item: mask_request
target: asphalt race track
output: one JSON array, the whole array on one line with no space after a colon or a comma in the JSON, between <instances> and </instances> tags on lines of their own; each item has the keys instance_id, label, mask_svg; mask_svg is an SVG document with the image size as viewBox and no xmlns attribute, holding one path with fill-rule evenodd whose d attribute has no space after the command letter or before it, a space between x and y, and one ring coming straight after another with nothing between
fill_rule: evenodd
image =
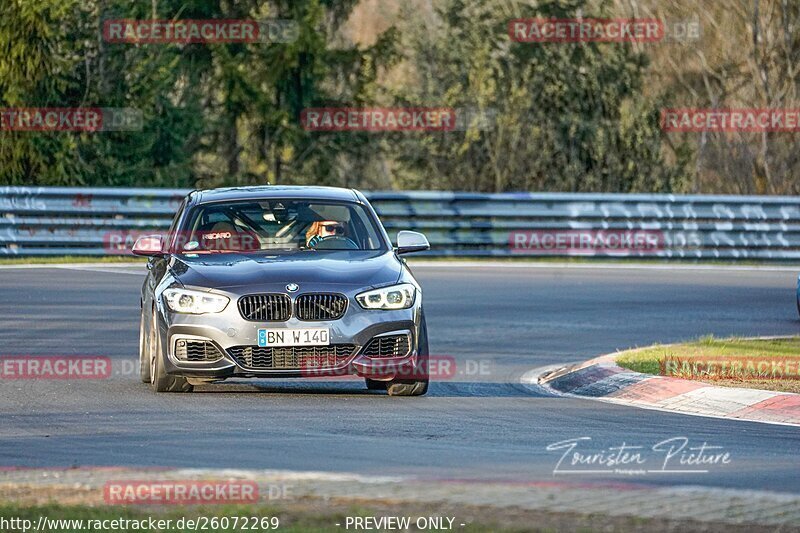
<instances>
[{"instance_id":1,"label":"asphalt race track","mask_svg":"<svg viewBox=\"0 0 800 533\"><path fill-rule=\"evenodd\" d=\"M795 273L788 269L632 269L591 266L467 267L442 264L413 268L423 286L432 353L454 357L459 372L433 383L426 398L392 398L365 390L362 381L257 381L205 386L193 394L153 394L133 372L138 340L138 295L144 267L0 268L0 355L104 355L113 358L116 373L109 379L76 381L0 380L0 467L89 466L129 466L313 470L375 474L409 474L432 478L521 481L550 481L561 452L547 451L547 445L570 438L591 437L587 452L624 444L647 446L676 436L721 447L731 455L729 464L711 466L708 473L649 474L644 476L578 474L569 481L612 481L764 489L800 493L800 428L680 415L546 395L519 384L522 374L537 367L580 360L619 349L656 342L678 341L707 334L743 336L797 334L799 323L794 301Z\"/></svg>"}]
</instances>

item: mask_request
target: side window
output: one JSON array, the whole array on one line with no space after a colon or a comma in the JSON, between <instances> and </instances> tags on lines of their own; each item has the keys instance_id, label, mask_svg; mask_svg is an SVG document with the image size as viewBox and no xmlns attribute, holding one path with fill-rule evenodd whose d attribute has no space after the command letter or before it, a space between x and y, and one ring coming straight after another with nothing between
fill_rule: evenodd
<instances>
[{"instance_id":1,"label":"side window","mask_svg":"<svg viewBox=\"0 0 800 533\"><path fill-rule=\"evenodd\" d=\"M178 229L178 224L181 218L186 207L187 202L187 198L184 198L174 217L167 233L167 238L166 242L169 243L169 248L171 252L173 248L176 245L175 239ZM180 239L177 240L180 242Z\"/></svg>"}]
</instances>

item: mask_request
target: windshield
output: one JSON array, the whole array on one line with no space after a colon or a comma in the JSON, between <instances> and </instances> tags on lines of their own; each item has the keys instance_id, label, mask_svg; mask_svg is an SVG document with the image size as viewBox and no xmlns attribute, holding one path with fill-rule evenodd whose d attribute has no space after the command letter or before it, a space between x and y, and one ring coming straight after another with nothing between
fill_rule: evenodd
<instances>
[{"instance_id":1,"label":"windshield","mask_svg":"<svg viewBox=\"0 0 800 533\"><path fill-rule=\"evenodd\" d=\"M351 250L373 251L387 248L377 223L360 204L286 199L211 203L198 205L189 216L186 224L175 240L175 246L178 253L209 253L273 251L300 251Z\"/></svg>"}]
</instances>

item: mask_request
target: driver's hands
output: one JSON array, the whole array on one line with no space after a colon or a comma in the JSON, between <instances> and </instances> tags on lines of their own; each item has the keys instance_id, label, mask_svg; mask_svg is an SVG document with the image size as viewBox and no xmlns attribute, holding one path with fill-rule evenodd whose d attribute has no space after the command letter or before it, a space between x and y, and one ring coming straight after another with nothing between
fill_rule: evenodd
<instances>
[{"instance_id":1,"label":"driver's hands","mask_svg":"<svg viewBox=\"0 0 800 533\"><path fill-rule=\"evenodd\" d=\"M309 239L307 245L308 248L315 248L316 246L322 239L319 235L315 235Z\"/></svg>"}]
</instances>

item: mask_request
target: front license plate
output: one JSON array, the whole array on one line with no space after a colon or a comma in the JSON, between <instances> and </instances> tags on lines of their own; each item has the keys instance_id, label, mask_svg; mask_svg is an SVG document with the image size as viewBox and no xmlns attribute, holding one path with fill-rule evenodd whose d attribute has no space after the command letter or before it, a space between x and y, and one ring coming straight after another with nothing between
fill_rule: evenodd
<instances>
[{"instance_id":1,"label":"front license plate","mask_svg":"<svg viewBox=\"0 0 800 533\"><path fill-rule=\"evenodd\" d=\"M258 334L258 345L261 347L280 347L303 346L326 346L330 344L329 329L325 328L304 328L302 329L259 329Z\"/></svg>"}]
</instances>

